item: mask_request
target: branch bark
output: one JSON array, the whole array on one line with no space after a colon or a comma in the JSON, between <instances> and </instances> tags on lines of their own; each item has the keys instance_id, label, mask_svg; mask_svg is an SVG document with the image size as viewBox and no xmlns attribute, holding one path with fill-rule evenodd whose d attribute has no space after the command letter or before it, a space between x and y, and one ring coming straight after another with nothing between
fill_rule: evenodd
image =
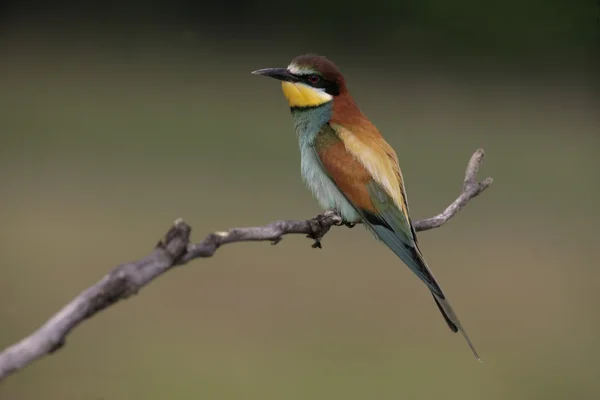
<instances>
[{"instance_id":1,"label":"branch bark","mask_svg":"<svg viewBox=\"0 0 600 400\"><path fill-rule=\"evenodd\" d=\"M330 210L308 220L285 220L277 221L261 227L235 228L225 231L212 233L199 243L190 244L191 227L182 220L178 219L150 254L139 260L119 265L95 284L82 292L53 316L39 329L0 353L0 382L8 376L47 354L51 354L65 345L66 338L71 331L84 321L106 308L136 293L153 280L174 267L188 262L194 259L213 256L217 249L225 244L246 241L269 241L273 244L280 242L285 234L305 234L314 240L313 247L321 247L320 240L333 226L344 225L338 213ZM493 179L487 178L481 182L477 182L477 173L484 157L484 149L479 149L473 155L468 163L461 193L442 213L431 218L413 222L416 231L422 231L440 227L459 212L471 200L491 185Z\"/></svg>"}]
</instances>

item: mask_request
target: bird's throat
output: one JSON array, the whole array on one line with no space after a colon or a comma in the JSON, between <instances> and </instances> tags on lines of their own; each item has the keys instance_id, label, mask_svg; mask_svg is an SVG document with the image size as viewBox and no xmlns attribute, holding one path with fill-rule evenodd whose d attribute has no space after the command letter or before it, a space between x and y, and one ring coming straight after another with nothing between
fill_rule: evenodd
<instances>
[{"instance_id":1,"label":"bird's throat","mask_svg":"<svg viewBox=\"0 0 600 400\"><path fill-rule=\"evenodd\" d=\"M318 107L333 100L333 96L325 92L300 82L287 82L283 81L282 86L283 92L291 108L303 108Z\"/></svg>"},{"instance_id":2,"label":"bird's throat","mask_svg":"<svg viewBox=\"0 0 600 400\"><path fill-rule=\"evenodd\" d=\"M317 135L323 126L331 119L332 113L332 103L330 102L317 107L304 108L292 107L291 111L294 129L297 134L300 141L308 145L313 145Z\"/></svg>"}]
</instances>

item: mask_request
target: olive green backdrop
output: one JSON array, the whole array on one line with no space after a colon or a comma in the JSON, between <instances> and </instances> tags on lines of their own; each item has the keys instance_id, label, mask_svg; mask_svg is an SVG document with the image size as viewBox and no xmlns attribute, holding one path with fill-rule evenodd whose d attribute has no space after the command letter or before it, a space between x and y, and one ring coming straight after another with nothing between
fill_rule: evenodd
<instances>
[{"instance_id":1,"label":"olive green backdrop","mask_svg":"<svg viewBox=\"0 0 600 400\"><path fill-rule=\"evenodd\" d=\"M467 160L479 146L488 153L479 178L494 176L494 184L443 228L419 234L422 249L485 362L476 363L462 337L450 333L425 288L394 255L362 229L334 228L324 239L322 250L312 250L307 238L289 236L275 247L265 243L234 244L220 249L213 259L198 260L165 275L135 296L86 322L68 337L67 346L4 381L0 386L1 400L258 399L597 399L600 395L600 336L597 206L600 193L600 99L598 95L598 5L593 2L503 2L504 6L468 1L430 1L398 3L307 2L282 5L276 2L207 4L109 2L77 8L64 2L2 2L0 95L0 349L37 328L68 301L116 265L146 255L177 216L192 224L196 241L215 230L264 224L277 219L305 219L320 211L300 180L298 151L289 113L277 82L249 75L256 68L284 66L296 55L307 52L324 53L340 65L359 104L399 154L415 219L437 214L459 194Z\"/></svg>"}]
</instances>

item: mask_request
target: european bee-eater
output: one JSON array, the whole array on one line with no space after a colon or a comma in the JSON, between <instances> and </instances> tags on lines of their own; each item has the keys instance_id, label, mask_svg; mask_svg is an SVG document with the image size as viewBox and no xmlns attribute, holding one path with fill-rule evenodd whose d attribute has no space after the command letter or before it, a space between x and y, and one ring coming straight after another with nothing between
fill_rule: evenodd
<instances>
[{"instance_id":1,"label":"european bee-eater","mask_svg":"<svg viewBox=\"0 0 600 400\"><path fill-rule=\"evenodd\" d=\"M348 91L345 79L333 62L324 57L310 54L296 57L287 68L270 68L257 70L252 74L268 76L282 81L283 92L289 103L295 130L298 136L301 156L301 175L323 209L334 209L339 212L345 222L362 222L374 235L386 245L426 284L446 322L453 332L461 332L478 360L479 356L442 290L425 261L417 243L416 231L412 226L403 178L395 151L383 138L378 130L360 110Z\"/></svg>"}]
</instances>

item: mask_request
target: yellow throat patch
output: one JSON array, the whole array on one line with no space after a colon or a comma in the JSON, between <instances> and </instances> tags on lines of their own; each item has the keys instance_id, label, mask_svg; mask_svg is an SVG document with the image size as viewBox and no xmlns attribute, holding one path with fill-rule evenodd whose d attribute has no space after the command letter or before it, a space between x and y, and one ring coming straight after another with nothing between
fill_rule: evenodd
<instances>
[{"instance_id":1,"label":"yellow throat patch","mask_svg":"<svg viewBox=\"0 0 600 400\"><path fill-rule=\"evenodd\" d=\"M282 82L282 86L283 92L289 103L290 107L315 107L326 103L332 100L333 98L330 94L302 83Z\"/></svg>"}]
</instances>

